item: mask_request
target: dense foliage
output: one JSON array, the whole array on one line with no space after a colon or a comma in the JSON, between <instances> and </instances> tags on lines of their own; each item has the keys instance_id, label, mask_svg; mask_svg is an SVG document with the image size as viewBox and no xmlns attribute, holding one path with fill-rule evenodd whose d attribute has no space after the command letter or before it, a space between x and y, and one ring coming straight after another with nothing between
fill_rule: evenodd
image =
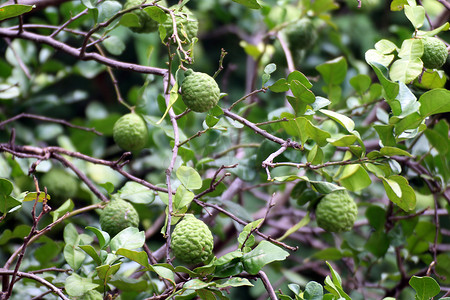
<instances>
[{"instance_id":1,"label":"dense foliage","mask_svg":"<svg viewBox=\"0 0 450 300\"><path fill-rule=\"evenodd\" d=\"M120 0L9 0L0 6L0 299L414 299L450 299L450 164L449 119L450 107L448 41L450 6L447 0L263 0L124 1ZM212 255L210 235L207 225L214 238ZM174 240L171 233L181 223Z\"/></svg>"}]
</instances>

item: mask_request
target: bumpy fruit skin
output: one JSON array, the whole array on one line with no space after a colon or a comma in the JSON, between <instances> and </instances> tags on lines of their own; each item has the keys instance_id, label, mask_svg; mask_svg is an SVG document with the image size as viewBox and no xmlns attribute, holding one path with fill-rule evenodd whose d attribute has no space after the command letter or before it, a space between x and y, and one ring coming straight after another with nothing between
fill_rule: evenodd
<instances>
[{"instance_id":1,"label":"bumpy fruit skin","mask_svg":"<svg viewBox=\"0 0 450 300\"><path fill-rule=\"evenodd\" d=\"M148 141L148 131L147 126L145 122L142 117L134 113L130 113L123 116L117 120L113 128L113 137L118 146L127 151L136 151L140 150L145 147Z\"/></svg>"},{"instance_id":2,"label":"bumpy fruit skin","mask_svg":"<svg viewBox=\"0 0 450 300\"><path fill-rule=\"evenodd\" d=\"M213 237L207 225L203 221L199 220L191 214L186 214L182 220L176 225L172 234L171 245L172 250L176 258L187 264L193 265L205 262L212 256L213 244Z\"/></svg>"},{"instance_id":3,"label":"bumpy fruit skin","mask_svg":"<svg viewBox=\"0 0 450 300\"><path fill-rule=\"evenodd\" d=\"M425 68L430 69L434 69L442 67L446 61L448 56L448 52L445 44L440 40L434 37L426 37L422 39L424 48L424 52L421 58L423 62Z\"/></svg>"},{"instance_id":4,"label":"bumpy fruit skin","mask_svg":"<svg viewBox=\"0 0 450 300\"><path fill-rule=\"evenodd\" d=\"M285 32L291 51L301 49L305 49L309 48L313 46L317 39L317 34L316 29L312 21L308 18L302 18L295 23L285 28Z\"/></svg>"},{"instance_id":5,"label":"bumpy fruit skin","mask_svg":"<svg viewBox=\"0 0 450 300\"><path fill-rule=\"evenodd\" d=\"M99 292L95 290L90 290L81 296L78 300L103 300L103 295Z\"/></svg>"},{"instance_id":6,"label":"bumpy fruit skin","mask_svg":"<svg viewBox=\"0 0 450 300\"><path fill-rule=\"evenodd\" d=\"M141 26L137 27L130 27L130 28L133 32L140 33L148 33L157 31L158 27L159 27L159 23L151 18L146 12L140 9L136 9L131 12L136 15L138 18ZM143 0L127 0L124 6L124 9L126 9L137 6L142 4L152 3L154 1L152 0L147 0L143 3ZM167 5L164 1L157 3L163 6Z\"/></svg>"},{"instance_id":7,"label":"bumpy fruit skin","mask_svg":"<svg viewBox=\"0 0 450 300\"><path fill-rule=\"evenodd\" d=\"M139 221L139 217L137 212L133 205L126 201L121 199L115 198L110 201L105 207L101 213L100 218L100 223L102 230L108 232L110 236L114 236L121 231L129 227L138 227Z\"/></svg>"},{"instance_id":8,"label":"bumpy fruit skin","mask_svg":"<svg viewBox=\"0 0 450 300\"><path fill-rule=\"evenodd\" d=\"M192 110L196 112L205 112L209 110L214 107L218 103L220 95L220 90L216 82L212 77L205 73L199 72L195 72L189 69L185 73L185 77L181 85L181 91L182 99L186 106Z\"/></svg>"},{"instance_id":9,"label":"bumpy fruit skin","mask_svg":"<svg viewBox=\"0 0 450 300\"><path fill-rule=\"evenodd\" d=\"M315 214L318 225L325 230L329 232L339 232L348 231L352 229L357 216L357 205L351 196L345 191L337 191L332 193L331 193L322 198L316 208Z\"/></svg>"},{"instance_id":10,"label":"bumpy fruit skin","mask_svg":"<svg viewBox=\"0 0 450 300\"><path fill-rule=\"evenodd\" d=\"M180 39L184 42L192 42L192 39L197 36L198 28L198 21L194 14L190 10L184 6L180 10L175 8L177 7L172 5L171 9L175 9L174 14L175 12L175 18L177 26L177 32ZM166 42L173 34L173 19L168 14L168 17L164 23L162 24L166 31L166 36L164 40ZM185 32L186 36L182 33Z\"/></svg>"},{"instance_id":11,"label":"bumpy fruit skin","mask_svg":"<svg viewBox=\"0 0 450 300\"><path fill-rule=\"evenodd\" d=\"M39 184L43 187L47 187L47 191L50 196L56 199L65 199L74 197L76 195L78 188L78 184L77 180L62 169L58 168L55 168L44 174Z\"/></svg>"}]
</instances>

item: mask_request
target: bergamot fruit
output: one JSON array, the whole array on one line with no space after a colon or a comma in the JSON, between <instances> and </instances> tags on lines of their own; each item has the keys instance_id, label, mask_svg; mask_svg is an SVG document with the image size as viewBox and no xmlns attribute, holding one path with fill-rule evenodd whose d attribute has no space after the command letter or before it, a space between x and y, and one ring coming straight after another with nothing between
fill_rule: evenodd
<instances>
[{"instance_id":1,"label":"bergamot fruit","mask_svg":"<svg viewBox=\"0 0 450 300\"><path fill-rule=\"evenodd\" d=\"M176 9L176 6L172 6L171 9L174 9L175 19L176 23L177 33L179 37L182 42L192 42L192 39L197 36L198 28L198 21L194 14L186 7L184 6L180 9ZM166 42L172 36L174 32L173 27L173 19L168 14L168 17L162 25L166 31L166 36L163 42Z\"/></svg>"},{"instance_id":2,"label":"bergamot fruit","mask_svg":"<svg viewBox=\"0 0 450 300\"><path fill-rule=\"evenodd\" d=\"M148 131L147 126L145 122L141 116L135 113L131 113L124 115L117 120L113 128L113 137L118 146L127 151L135 151L140 150L145 147L148 141Z\"/></svg>"},{"instance_id":3,"label":"bergamot fruit","mask_svg":"<svg viewBox=\"0 0 450 300\"><path fill-rule=\"evenodd\" d=\"M193 265L205 262L211 258L213 247L213 237L207 225L203 221L199 220L191 214L186 214L180 222L176 225L171 237L171 248L176 258L185 263Z\"/></svg>"},{"instance_id":4,"label":"bergamot fruit","mask_svg":"<svg viewBox=\"0 0 450 300\"><path fill-rule=\"evenodd\" d=\"M131 203L121 199L117 198L113 198L105 207L102 211L100 215L100 223L102 230L108 232L110 236L114 236L121 231L129 227L138 227L139 222L139 218L138 213Z\"/></svg>"},{"instance_id":5,"label":"bergamot fruit","mask_svg":"<svg viewBox=\"0 0 450 300\"><path fill-rule=\"evenodd\" d=\"M99 292L95 290L89 290L89 291L82 295L78 300L103 300L103 295Z\"/></svg>"},{"instance_id":6,"label":"bergamot fruit","mask_svg":"<svg viewBox=\"0 0 450 300\"><path fill-rule=\"evenodd\" d=\"M52 197L56 199L66 199L74 197L76 195L78 188L78 182L76 178L68 174L64 169L60 168L55 168L44 174L41 180L40 185L47 188L47 193Z\"/></svg>"},{"instance_id":7,"label":"bergamot fruit","mask_svg":"<svg viewBox=\"0 0 450 300\"><path fill-rule=\"evenodd\" d=\"M139 26L128 27L134 32L139 33L148 33L157 31L158 27L159 27L159 23L151 18L143 9L137 9L130 12L137 16L139 22ZM142 0L127 0L123 8L126 9L144 4L152 3L154 0L146 0L145 2ZM162 1L157 3L163 6L166 5L165 1Z\"/></svg>"},{"instance_id":8,"label":"bergamot fruit","mask_svg":"<svg viewBox=\"0 0 450 300\"><path fill-rule=\"evenodd\" d=\"M317 34L315 26L312 21L308 18L302 18L293 24L286 27L284 31L286 35L291 51L294 52L300 49L306 49L312 47L315 43L317 39Z\"/></svg>"},{"instance_id":9,"label":"bergamot fruit","mask_svg":"<svg viewBox=\"0 0 450 300\"><path fill-rule=\"evenodd\" d=\"M352 229L357 216L357 205L351 196L345 191L340 190L329 194L328 194L320 200L319 204L317 205L315 213L318 226L329 232L339 232L348 231Z\"/></svg>"},{"instance_id":10,"label":"bergamot fruit","mask_svg":"<svg viewBox=\"0 0 450 300\"><path fill-rule=\"evenodd\" d=\"M422 39L424 50L423 54L421 58L423 62L424 67L428 69L434 69L439 68L444 65L448 56L447 46L440 40L434 37L426 37Z\"/></svg>"},{"instance_id":11,"label":"bergamot fruit","mask_svg":"<svg viewBox=\"0 0 450 300\"><path fill-rule=\"evenodd\" d=\"M205 73L199 72L195 72L191 69L188 69L185 73L185 77L181 85L181 91L182 99L186 106L192 110L196 112L205 112L209 110L214 107L218 103L220 96L220 90L216 82L212 77Z\"/></svg>"}]
</instances>

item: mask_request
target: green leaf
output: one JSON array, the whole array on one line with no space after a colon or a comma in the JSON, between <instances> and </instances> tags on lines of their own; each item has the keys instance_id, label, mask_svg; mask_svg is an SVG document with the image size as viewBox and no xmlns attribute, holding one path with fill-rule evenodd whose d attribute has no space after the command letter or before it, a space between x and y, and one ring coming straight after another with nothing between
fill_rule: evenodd
<instances>
[{"instance_id":1,"label":"green leaf","mask_svg":"<svg viewBox=\"0 0 450 300\"><path fill-rule=\"evenodd\" d=\"M100 286L99 285L95 283L94 284L90 278L84 278L75 273L73 273L73 274L67 277L65 282L65 286L64 286L66 291L70 296L75 297L81 296L87 292L96 288Z\"/></svg>"},{"instance_id":2,"label":"green leaf","mask_svg":"<svg viewBox=\"0 0 450 300\"><path fill-rule=\"evenodd\" d=\"M239 259L243 256L243 252L238 249L238 250L233 251L226 254L214 261L213 265L218 266L220 266L228 263L234 260Z\"/></svg>"},{"instance_id":3,"label":"green leaf","mask_svg":"<svg viewBox=\"0 0 450 300\"><path fill-rule=\"evenodd\" d=\"M112 17L116 14L122 9L122 5L117 1L107 1L100 3L98 6L98 22L103 22L108 19Z\"/></svg>"},{"instance_id":4,"label":"green leaf","mask_svg":"<svg viewBox=\"0 0 450 300\"><path fill-rule=\"evenodd\" d=\"M342 83L345 79L347 72L347 63L345 58L341 56L317 66L316 68L322 76L325 82L330 85L338 85Z\"/></svg>"},{"instance_id":5,"label":"green leaf","mask_svg":"<svg viewBox=\"0 0 450 300\"><path fill-rule=\"evenodd\" d=\"M384 146L394 146L397 144L395 139L394 132L394 126L392 125L374 125L373 127L376 131L381 141Z\"/></svg>"},{"instance_id":6,"label":"green leaf","mask_svg":"<svg viewBox=\"0 0 450 300\"><path fill-rule=\"evenodd\" d=\"M181 166L177 169L176 174L176 176L187 189L200 189L202 186L202 181L201 177L196 170L191 167L185 166Z\"/></svg>"},{"instance_id":7,"label":"green leaf","mask_svg":"<svg viewBox=\"0 0 450 300\"><path fill-rule=\"evenodd\" d=\"M418 30L417 33L418 36L424 36L433 37L439 33L443 31L445 31L449 30L450 26L449 22L447 22L437 28L434 29L430 31L424 31Z\"/></svg>"},{"instance_id":8,"label":"green leaf","mask_svg":"<svg viewBox=\"0 0 450 300\"><path fill-rule=\"evenodd\" d=\"M431 90L433 89L444 88L445 85L447 81L447 78L444 71L442 70L432 70L426 69L422 74L422 76L421 76L414 81L414 85L422 89Z\"/></svg>"},{"instance_id":9,"label":"green leaf","mask_svg":"<svg viewBox=\"0 0 450 300\"><path fill-rule=\"evenodd\" d=\"M88 230L89 230L95 234L99 243L100 249L104 249L105 247L109 245L110 239L110 235L106 232L94 227L88 226L84 228Z\"/></svg>"},{"instance_id":10,"label":"green leaf","mask_svg":"<svg viewBox=\"0 0 450 300\"><path fill-rule=\"evenodd\" d=\"M35 8L35 5L29 5L15 4L13 5L6 5L2 7L0 7L0 21L10 18L18 16L28 12Z\"/></svg>"},{"instance_id":11,"label":"green leaf","mask_svg":"<svg viewBox=\"0 0 450 300\"><path fill-rule=\"evenodd\" d=\"M73 270L78 270L82 265L84 261L86 256L84 252L79 249L77 245L69 244L69 243L65 245L64 250L64 257L66 261Z\"/></svg>"},{"instance_id":12,"label":"green leaf","mask_svg":"<svg viewBox=\"0 0 450 300\"><path fill-rule=\"evenodd\" d=\"M369 49L365 54L365 59L367 63L372 64L377 64L386 68L387 67L391 64L395 57L394 54L384 54L374 49Z\"/></svg>"},{"instance_id":13,"label":"green leaf","mask_svg":"<svg viewBox=\"0 0 450 300\"><path fill-rule=\"evenodd\" d=\"M371 84L371 80L369 76L364 74L358 74L350 79L350 83L355 90L355 91L361 95L365 93L369 88Z\"/></svg>"},{"instance_id":14,"label":"green leaf","mask_svg":"<svg viewBox=\"0 0 450 300\"><path fill-rule=\"evenodd\" d=\"M398 54L399 57L405 59L409 59L409 60L422 57L423 53L423 43L420 39L410 38L412 39L407 39L403 41L401 48Z\"/></svg>"},{"instance_id":15,"label":"green leaf","mask_svg":"<svg viewBox=\"0 0 450 300\"><path fill-rule=\"evenodd\" d=\"M434 114L450 112L450 91L445 89L435 89L428 91L421 95L419 99L420 104L421 104L420 108L420 112L421 116L426 117Z\"/></svg>"},{"instance_id":16,"label":"green leaf","mask_svg":"<svg viewBox=\"0 0 450 300\"><path fill-rule=\"evenodd\" d=\"M249 282L249 280L245 278L235 277L234 278L224 279L220 279L215 281L217 289L218 288L236 287L243 286L253 286L253 284Z\"/></svg>"},{"instance_id":17,"label":"green leaf","mask_svg":"<svg viewBox=\"0 0 450 300\"><path fill-rule=\"evenodd\" d=\"M96 251L93 246L89 245L80 245L79 247L91 257L97 265L101 265L102 263L102 261L100 257Z\"/></svg>"},{"instance_id":18,"label":"green leaf","mask_svg":"<svg viewBox=\"0 0 450 300\"><path fill-rule=\"evenodd\" d=\"M309 80L304 74L297 70L295 70L288 75L287 81L290 83L294 80L298 81L302 84L308 89L309 89L313 86Z\"/></svg>"},{"instance_id":19,"label":"green leaf","mask_svg":"<svg viewBox=\"0 0 450 300\"><path fill-rule=\"evenodd\" d=\"M169 103L166 109L166 110L160 120L156 122L157 125L161 124L167 114L172 107L178 99L179 98L178 89L179 89L178 82L175 82L175 83L170 91L169 99ZM160 26L160 28L162 27L164 26Z\"/></svg>"},{"instance_id":20,"label":"green leaf","mask_svg":"<svg viewBox=\"0 0 450 300\"><path fill-rule=\"evenodd\" d=\"M315 102L315 96L313 92L307 88L304 84L299 81L295 80L292 80L290 84L290 88L294 96L298 99L306 103L310 104Z\"/></svg>"},{"instance_id":21,"label":"green leaf","mask_svg":"<svg viewBox=\"0 0 450 300\"><path fill-rule=\"evenodd\" d=\"M367 59L366 55L366 60L371 67L372 67L376 74L385 92L385 93L387 100L394 100L397 96L399 92L399 86L397 83L393 82L387 78L387 68L379 63L377 62L373 62Z\"/></svg>"},{"instance_id":22,"label":"green leaf","mask_svg":"<svg viewBox=\"0 0 450 300\"><path fill-rule=\"evenodd\" d=\"M383 177L381 178L386 191L388 197L392 202L396 204L402 209L407 212L408 212L414 209L416 204L416 196L414 190L409 186L408 182L404 177L397 175L392 175L387 178Z\"/></svg>"},{"instance_id":23,"label":"green leaf","mask_svg":"<svg viewBox=\"0 0 450 300\"><path fill-rule=\"evenodd\" d=\"M166 20L168 17L166 13L163 10L156 6L150 6L145 8L144 7L144 11L154 20L161 24L163 24Z\"/></svg>"},{"instance_id":24,"label":"green leaf","mask_svg":"<svg viewBox=\"0 0 450 300\"><path fill-rule=\"evenodd\" d=\"M340 260L344 257L345 257L343 252L339 249L332 247L315 252L312 256L313 258L321 260Z\"/></svg>"},{"instance_id":25,"label":"green leaf","mask_svg":"<svg viewBox=\"0 0 450 300\"><path fill-rule=\"evenodd\" d=\"M332 267L328 262L326 262L331 272L331 280L329 276L326 277L325 282L326 283L325 288L340 299L342 298L346 300L351 300L351 299L343 290L342 285L342 281L339 275Z\"/></svg>"},{"instance_id":26,"label":"green leaf","mask_svg":"<svg viewBox=\"0 0 450 300\"><path fill-rule=\"evenodd\" d=\"M311 281L306 284L305 289L303 296L304 300L322 300L323 298L323 286L320 284L314 281Z\"/></svg>"},{"instance_id":27,"label":"green leaf","mask_svg":"<svg viewBox=\"0 0 450 300\"><path fill-rule=\"evenodd\" d=\"M38 203L39 202L43 202L45 198L47 201L51 199L50 195L48 194L43 193L45 192L40 192L39 197L38 197L37 196L37 192L28 192L24 199L22 200L25 202L31 201L35 201L38 198Z\"/></svg>"},{"instance_id":28,"label":"green leaf","mask_svg":"<svg viewBox=\"0 0 450 300\"><path fill-rule=\"evenodd\" d=\"M378 41L374 46L377 51L383 54L390 54L397 50L398 50L396 45L392 42L388 40L384 39Z\"/></svg>"},{"instance_id":29,"label":"green leaf","mask_svg":"<svg viewBox=\"0 0 450 300\"><path fill-rule=\"evenodd\" d=\"M335 138L328 138L327 141L328 142L333 145L337 147L347 147L353 144L357 141L357 137L353 135L342 135Z\"/></svg>"},{"instance_id":30,"label":"green leaf","mask_svg":"<svg viewBox=\"0 0 450 300\"><path fill-rule=\"evenodd\" d=\"M120 232L115 236L111 239L110 246L112 251L116 251L121 248L132 250L143 246L145 241L145 235L144 231L139 231L139 229L134 227L128 227Z\"/></svg>"},{"instance_id":31,"label":"green leaf","mask_svg":"<svg viewBox=\"0 0 450 300\"><path fill-rule=\"evenodd\" d=\"M141 25L139 21L139 17L134 13L125 13L121 18L119 24L120 24L127 27L140 27Z\"/></svg>"},{"instance_id":32,"label":"green leaf","mask_svg":"<svg viewBox=\"0 0 450 300\"><path fill-rule=\"evenodd\" d=\"M140 252L123 248L121 248L116 251L116 255L121 255L133 261L134 261L144 267L148 270L152 270L152 268L149 263L149 259L147 253L144 251L140 251Z\"/></svg>"},{"instance_id":33,"label":"green leaf","mask_svg":"<svg viewBox=\"0 0 450 300\"><path fill-rule=\"evenodd\" d=\"M319 111L335 121L342 125L347 131L351 133L354 129L355 128L355 124L353 120L350 118L346 116L336 112L324 109L320 109Z\"/></svg>"},{"instance_id":34,"label":"green leaf","mask_svg":"<svg viewBox=\"0 0 450 300\"><path fill-rule=\"evenodd\" d=\"M307 109L307 104L298 98L287 95L286 97L289 103L292 107L294 109L295 115L296 116L300 116L304 115Z\"/></svg>"},{"instance_id":35,"label":"green leaf","mask_svg":"<svg viewBox=\"0 0 450 300\"><path fill-rule=\"evenodd\" d=\"M95 0L81 0L81 1L86 8L93 9L96 7L97 1Z\"/></svg>"},{"instance_id":36,"label":"green leaf","mask_svg":"<svg viewBox=\"0 0 450 300\"><path fill-rule=\"evenodd\" d=\"M293 233L297 231L301 228L309 224L310 220L310 216L308 213L306 216L302 218L299 222L287 230L281 237L276 240L281 241L283 240Z\"/></svg>"},{"instance_id":37,"label":"green leaf","mask_svg":"<svg viewBox=\"0 0 450 300\"><path fill-rule=\"evenodd\" d=\"M287 79L282 78L276 81L276 82L269 86L269 89L273 92L278 93L285 92L289 90L289 85L286 80Z\"/></svg>"},{"instance_id":38,"label":"green leaf","mask_svg":"<svg viewBox=\"0 0 450 300\"><path fill-rule=\"evenodd\" d=\"M372 233L367 241L365 245L365 249L366 249L374 255L379 258L383 257L386 253L390 245L390 240L388 236L387 236L382 228Z\"/></svg>"},{"instance_id":39,"label":"green leaf","mask_svg":"<svg viewBox=\"0 0 450 300\"><path fill-rule=\"evenodd\" d=\"M371 184L371 180L366 170L360 165L350 165L344 166L339 180L340 184L349 190L354 192L359 191L367 187Z\"/></svg>"},{"instance_id":40,"label":"green leaf","mask_svg":"<svg viewBox=\"0 0 450 300\"><path fill-rule=\"evenodd\" d=\"M13 185L9 180L2 178L0 178L0 213L6 214L9 210L22 204L21 201L15 199L14 197L10 196L10 195L13 190Z\"/></svg>"},{"instance_id":41,"label":"green leaf","mask_svg":"<svg viewBox=\"0 0 450 300\"><path fill-rule=\"evenodd\" d=\"M234 0L232 1L243 5L247 7L247 8L254 9L260 9L261 7L256 0Z\"/></svg>"},{"instance_id":42,"label":"green leaf","mask_svg":"<svg viewBox=\"0 0 450 300\"><path fill-rule=\"evenodd\" d=\"M403 59L396 60L392 65L390 69L390 78L394 81L399 81L405 83L409 83L416 79L421 73L423 68L423 64L420 58L409 59L405 59L401 58Z\"/></svg>"},{"instance_id":43,"label":"green leaf","mask_svg":"<svg viewBox=\"0 0 450 300\"><path fill-rule=\"evenodd\" d=\"M269 75L276 71L276 65L273 63L268 64L264 69L264 73L266 74L270 74Z\"/></svg>"},{"instance_id":44,"label":"green leaf","mask_svg":"<svg viewBox=\"0 0 450 300\"><path fill-rule=\"evenodd\" d=\"M69 212L73 211L74 205L73 201L70 199L69 199L63 203L59 208L49 213L53 216L53 222L54 222L60 217Z\"/></svg>"},{"instance_id":45,"label":"green leaf","mask_svg":"<svg viewBox=\"0 0 450 300\"><path fill-rule=\"evenodd\" d=\"M212 282L207 283L198 279L192 279L188 281L183 285L183 287L184 289L197 290L206 288L215 284Z\"/></svg>"},{"instance_id":46,"label":"green leaf","mask_svg":"<svg viewBox=\"0 0 450 300\"><path fill-rule=\"evenodd\" d=\"M112 265L110 265L108 264L96 267L97 275L103 282L105 286L111 279L113 275L117 273L121 266L122 262L119 262Z\"/></svg>"},{"instance_id":47,"label":"green leaf","mask_svg":"<svg viewBox=\"0 0 450 300\"><path fill-rule=\"evenodd\" d=\"M290 254L281 248L267 241L264 240L259 243L257 247L251 251L245 254L242 259L244 266L245 270L250 274L255 275L266 265L274 261L278 261L283 260Z\"/></svg>"},{"instance_id":48,"label":"green leaf","mask_svg":"<svg viewBox=\"0 0 450 300\"><path fill-rule=\"evenodd\" d=\"M416 29L422 27L425 19L425 10L423 6L418 6L420 5L414 6L404 5L404 11L406 16L412 24Z\"/></svg>"},{"instance_id":49,"label":"green leaf","mask_svg":"<svg viewBox=\"0 0 450 300\"><path fill-rule=\"evenodd\" d=\"M442 119L435 125L433 129L429 128L427 128L424 132L429 142L432 146L436 148L441 155L445 155L450 147L450 142L448 138L449 126L449 124Z\"/></svg>"},{"instance_id":50,"label":"green leaf","mask_svg":"<svg viewBox=\"0 0 450 300\"><path fill-rule=\"evenodd\" d=\"M188 190L182 185L181 185L177 188L176 193L174 199L173 206L174 204L174 211L178 211L184 207L188 207L194 198L195 194Z\"/></svg>"},{"instance_id":51,"label":"green leaf","mask_svg":"<svg viewBox=\"0 0 450 300\"><path fill-rule=\"evenodd\" d=\"M398 148L394 147L385 146L380 149L380 153L385 156L397 156L395 155L402 156L406 156L411 157L412 155L406 151Z\"/></svg>"},{"instance_id":52,"label":"green leaf","mask_svg":"<svg viewBox=\"0 0 450 300\"><path fill-rule=\"evenodd\" d=\"M109 36L109 37L105 39L102 43L105 47L108 52L116 56L122 54L126 47L124 43L119 37L115 36Z\"/></svg>"},{"instance_id":53,"label":"green leaf","mask_svg":"<svg viewBox=\"0 0 450 300\"><path fill-rule=\"evenodd\" d=\"M440 286L439 285L433 278L429 277L424 277L412 276L412 277L409 282L410 285L416 292L415 300L428 300L439 294L440 290Z\"/></svg>"},{"instance_id":54,"label":"green leaf","mask_svg":"<svg viewBox=\"0 0 450 300\"><path fill-rule=\"evenodd\" d=\"M154 200L155 196L153 192L148 188L136 182L132 181L128 181L118 192L121 198L137 204L151 204Z\"/></svg>"}]
</instances>

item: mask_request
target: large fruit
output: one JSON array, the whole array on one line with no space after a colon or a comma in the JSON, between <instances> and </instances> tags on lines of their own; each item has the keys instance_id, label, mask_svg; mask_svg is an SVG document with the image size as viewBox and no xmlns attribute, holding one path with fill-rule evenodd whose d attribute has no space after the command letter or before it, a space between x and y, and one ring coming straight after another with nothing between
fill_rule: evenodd
<instances>
[{"instance_id":1,"label":"large fruit","mask_svg":"<svg viewBox=\"0 0 450 300\"><path fill-rule=\"evenodd\" d=\"M185 77L181 85L181 91L182 99L186 106L192 110L196 112L205 112L211 109L218 103L220 95L220 90L216 82L212 77L205 73L199 72L194 72L192 69L188 69L185 73Z\"/></svg>"},{"instance_id":2,"label":"large fruit","mask_svg":"<svg viewBox=\"0 0 450 300\"><path fill-rule=\"evenodd\" d=\"M431 69L439 68L444 65L448 56L447 46L440 40L434 37L426 37L422 39L424 50L423 54L421 58L423 62L425 68Z\"/></svg>"},{"instance_id":3,"label":"large fruit","mask_svg":"<svg viewBox=\"0 0 450 300\"><path fill-rule=\"evenodd\" d=\"M145 33L154 32L158 30L159 23L151 18L145 11L140 9L136 9L131 12L136 15L141 26L130 27L131 30L137 33ZM154 0L147 0L143 4L144 0L127 0L123 8L126 9L144 4L152 3ZM165 1L161 2L158 2L158 4L165 6Z\"/></svg>"},{"instance_id":4,"label":"large fruit","mask_svg":"<svg viewBox=\"0 0 450 300\"><path fill-rule=\"evenodd\" d=\"M194 14L190 10L184 6L180 9L176 9L177 6L172 6L171 9L175 9L174 11L177 31L177 33L181 41L186 42L192 42L192 39L197 36L198 28L198 21ZM173 19L168 14L168 17L164 23L162 24L166 31L166 36L164 40L165 42L174 34L173 27Z\"/></svg>"},{"instance_id":5,"label":"large fruit","mask_svg":"<svg viewBox=\"0 0 450 300\"><path fill-rule=\"evenodd\" d=\"M148 131L146 123L140 115L134 113L130 113L123 116L117 120L113 128L113 137L118 146L127 151L135 151L140 150L145 147L148 141Z\"/></svg>"},{"instance_id":6,"label":"large fruit","mask_svg":"<svg viewBox=\"0 0 450 300\"><path fill-rule=\"evenodd\" d=\"M322 198L316 208L315 214L318 225L325 230L331 232L337 232L348 231L352 229L357 216L357 205L351 196L345 191L340 190L329 194Z\"/></svg>"},{"instance_id":7,"label":"large fruit","mask_svg":"<svg viewBox=\"0 0 450 300\"><path fill-rule=\"evenodd\" d=\"M207 225L203 221L199 220L191 214L186 214L180 222L176 225L172 234L171 245L172 250L176 258L185 263L194 265L204 262L211 258L213 247L213 237Z\"/></svg>"},{"instance_id":8,"label":"large fruit","mask_svg":"<svg viewBox=\"0 0 450 300\"><path fill-rule=\"evenodd\" d=\"M100 217L100 223L102 230L108 232L112 236L114 236L121 231L129 227L138 227L139 221L139 217L137 212L133 205L126 201L118 198L113 198L105 207L102 211Z\"/></svg>"},{"instance_id":9,"label":"large fruit","mask_svg":"<svg viewBox=\"0 0 450 300\"><path fill-rule=\"evenodd\" d=\"M301 18L295 23L286 27L284 31L286 35L291 51L295 51L299 49L305 49L309 48L313 46L317 39L317 34L316 29L312 21L308 18Z\"/></svg>"},{"instance_id":10,"label":"large fruit","mask_svg":"<svg viewBox=\"0 0 450 300\"><path fill-rule=\"evenodd\" d=\"M76 195L78 188L78 183L77 179L67 173L64 169L60 168L55 168L44 174L40 182L40 185L43 189L44 185L47 189L47 193L52 197L56 199L66 199L74 197Z\"/></svg>"}]
</instances>

